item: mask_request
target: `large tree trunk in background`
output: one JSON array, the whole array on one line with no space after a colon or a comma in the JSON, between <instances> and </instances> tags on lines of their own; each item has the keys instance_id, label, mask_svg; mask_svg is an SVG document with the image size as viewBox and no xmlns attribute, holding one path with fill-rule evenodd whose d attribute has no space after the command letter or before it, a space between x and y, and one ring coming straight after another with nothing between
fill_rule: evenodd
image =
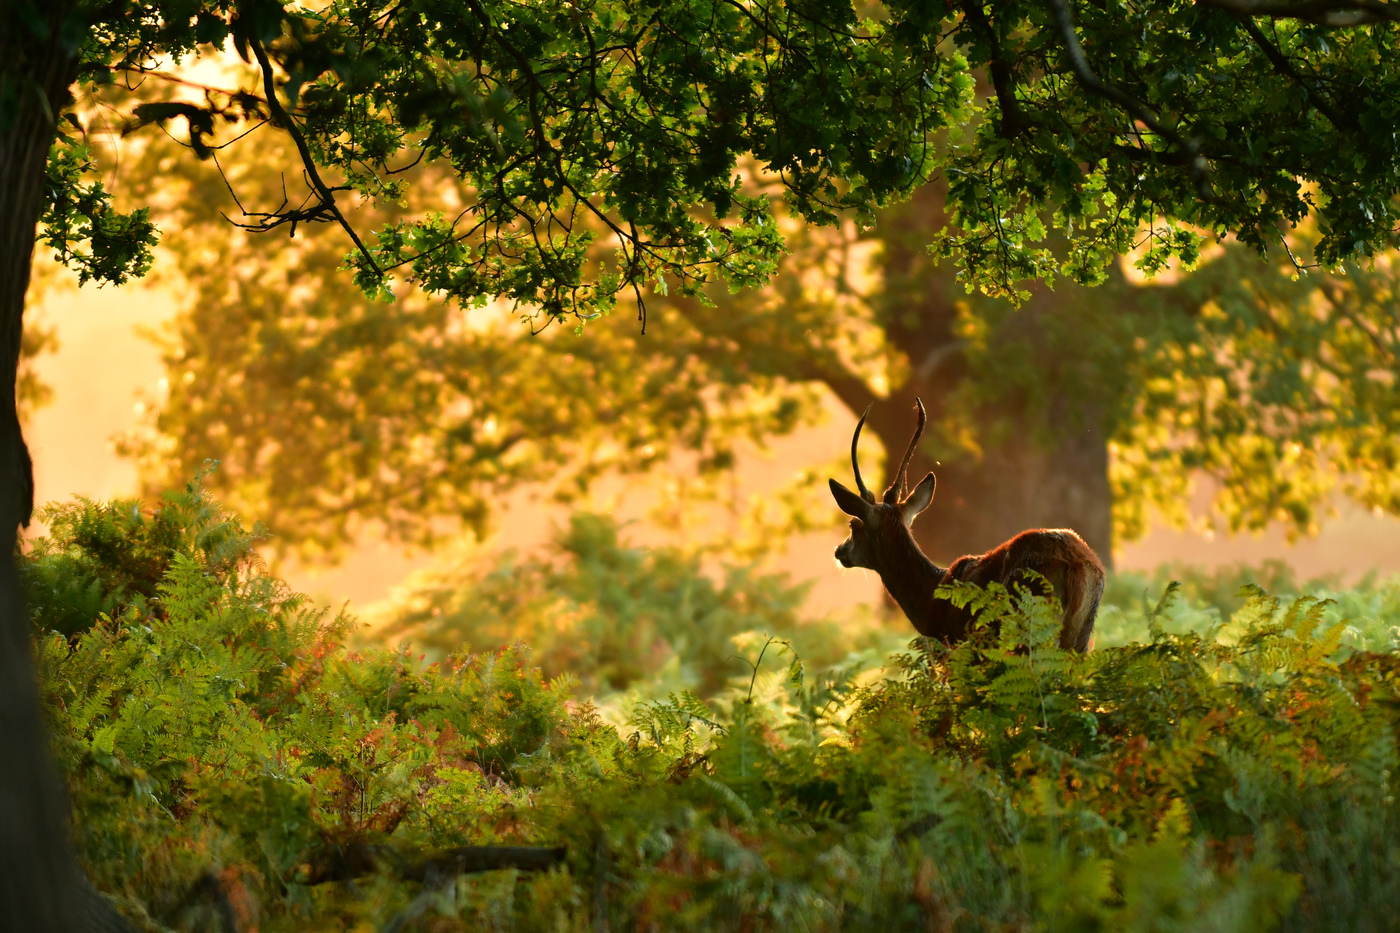
<instances>
[{"instance_id":1,"label":"large tree trunk in background","mask_svg":"<svg viewBox=\"0 0 1400 933\"><path fill-rule=\"evenodd\" d=\"M915 454L909 468L910 486L928 472L935 472L938 482L934 502L919 518L913 529L920 546L934 561L945 564L962 555L987 551L1028 528L1073 528L1098 554L1106 567L1112 568L1112 499L1108 479L1108 438L1101 425L1061 434L1050 447L1041 445L1027 433L1013 432L1006 440L985 447L980 461L937 464L923 449ZM869 423L890 453L888 470L894 470L914 427L913 405L915 397L936 398L936 387L911 382L893 394L887 407L900 418L882 417L877 424L873 412ZM939 411L935 402L930 414Z\"/></svg>"},{"instance_id":2,"label":"large tree trunk in background","mask_svg":"<svg viewBox=\"0 0 1400 933\"><path fill-rule=\"evenodd\" d=\"M938 476L934 501L913 526L916 538L930 558L944 564L964 554L984 552L1029 527L1065 527L1074 529L1094 548L1107 567L1112 567L1112 500L1108 477L1109 426L1104 423L1102 399L1087 398L1057 381L1055 366L1078 365L1047 346L1046 332L1073 314L1073 286L1065 283L1054 291L1036 287L1032 298L993 339L1030 345L1031 352L1021 357L1045 362L1046 404L1037 406L1013 394L975 413L983 456L975 460L936 450L936 442L927 435L909 468L910 487L931 470ZM887 450L886 485L915 428L914 400L921 397L933 422L942 415L956 385L970 375L955 330L958 301L967 297L947 264L935 268L925 250L933 229L941 224L942 186L928 185L910 203L883 215L877 233L884 245L885 292L882 299L887 337L909 357L910 378L874 407L867 424ZM1049 412L1034 422L1031 411Z\"/></svg>"},{"instance_id":3,"label":"large tree trunk in background","mask_svg":"<svg viewBox=\"0 0 1400 933\"><path fill-rule=\"evenodd\" d=\"M60 25L72 5L61 2L41 6L50 35L33 37L9 1L0 2L0 67L21 81L18 112L10 126L0 126L0 555L0 696L0 930L39 933L103 928L93 917L95 895L78 872L69 848L66 793L50 755L35 676L28 623L13 560L18 525L29 522L33 493L29 458L14 405L23 315L37 221L42 205L47 155L54 136L54 115L61 111L76 73L76 57L62 46ZM38 94L49 102L47 114Z\"/></svg>"}]
</instances>

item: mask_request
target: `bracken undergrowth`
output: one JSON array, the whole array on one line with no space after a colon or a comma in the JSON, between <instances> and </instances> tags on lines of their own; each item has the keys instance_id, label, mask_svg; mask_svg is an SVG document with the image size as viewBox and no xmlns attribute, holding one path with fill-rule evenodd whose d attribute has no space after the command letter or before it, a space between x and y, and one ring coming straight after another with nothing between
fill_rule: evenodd
<instances>
[{"instance_id":1,"label":"bracken undergrowth","mask_svg":"<svg viewBox=\"0 0 1400 933\"><path fill-rule=\"evenodd\" d=\"M75 843L96 886L147 930L461 930L1362 931L1391 929L1400 886L1395 764L1400 697L1393 586L1351 598L1371 615L1357 621L1314 594L1283 600L1250 588L1232 614L1184 601L1174 585L1140 609L1110 608L1111 643L1082 656L1055 648L1056 607L1025 592L955 588L941 594L978 610L977 635L955 649L915 641L881 660L866 647L832 663L805 664L787 639L747 630L725 615L747 669L703 693L633 694L621 729L576 689L592 672L543 677L525 644L422 656L413 645L356 647L353 619L319 611L262 567L253 537L193 483L147 513L132 503L73 502L45 512L49 533L22 556L55 748L72 793ZM481 845L564 847L554 868L457 873L433 858ZM658 573L700 573L694 564L660 561Z\"/></svg>"}]
</instances>

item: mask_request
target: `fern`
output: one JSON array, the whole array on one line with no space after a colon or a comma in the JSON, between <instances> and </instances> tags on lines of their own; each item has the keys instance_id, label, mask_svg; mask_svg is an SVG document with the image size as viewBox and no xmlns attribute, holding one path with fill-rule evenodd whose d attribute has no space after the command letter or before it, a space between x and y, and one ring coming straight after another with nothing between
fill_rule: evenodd
<instances>
[{"instance_id":1,"label":"fern","mask_svg":"<svg viewBox=\"0 0 1400 933\"><path fill-rule=\"evenodd\" d=\"M744 656L703 688L634 694L621 730L574 687L607 682L590 671L542 673L525 644L450 653L347 643L354 621L320 612L269 574L250 554L251 536L193 487L144 516L121 504L75 503L26 557L28 576L94 616L75 625L56 597L37 604L35 640L57 752L74 802L76 843L95 883L150 929L217 929L209 878L245 926L269 932L312 929L673 930L1313 930L1389 928L1400 887L1395 767L1400 721L1400 657L1366 648L1399 621L1389 589L1283 598L1251 589L1225 622L1173 585L1134 619L1140 637L1081 656L1055 647L1059 607L1036 587L948 587L941 595L975 611L974 634L954 649L917 640L886 662L878 649L847 642L835 657L803 654L802 638L753 626L752 579L707 592L690 562L620 547L592 558L580 548L551 579L542 563L479 581L505 620L518 609L531 625L573 625L596 604L640 625L644 615L684 646L698 620L734 619L705 653ZM546 872L444 873L433 859L471 845L565 845L566 862ZM548 578L549 597L538 602L524 591ZM599 665L622 663L597 647Z\"/></svg>"}]
</instances>

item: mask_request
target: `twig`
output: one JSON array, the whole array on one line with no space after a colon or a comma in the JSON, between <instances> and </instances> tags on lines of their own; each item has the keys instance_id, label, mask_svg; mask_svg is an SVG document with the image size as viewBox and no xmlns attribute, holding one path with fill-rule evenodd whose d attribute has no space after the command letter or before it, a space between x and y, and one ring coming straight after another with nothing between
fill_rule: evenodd
<instances>
[{"instance_id":1,"label":"twig","mask_svg":"<svg viewBox=\"0 0 1400 933\"><path fill-rule=\"evenodd\" d=\"M775 642L791 650L791 644L789 640L780 638L775 635L769 635L756 662L749 662L747 658L741 655L732 655L731 658L736 658L743 661L751 666L753 673L745 701L746 705L752 702L752 695L756 682L756 678L764 656L769 647Z\"/></svg>"},{"instance_id":2,"label":"twig","mask_svg":"<svg viewBox=\"0 0 1400 933\"><path fill-rule=\"evenodd\" d=\"M269 229L289 221L295 226L298 221L316 221L322 213L329 213L347 234L375 274L382 279L384 274L371 254L335 203L334 190L350 190L344 187L330 189L322 180L305 139L294 120L277 99L273 70L265 49L258 39L249 42L262 72L267 101L274 123L286 130L293 140L301 157L309 182L320 198L320 203L305 211L299 210L281 217L273 224L261 226L261 229Z\"/></svg>"},{"instance_id":3,"label":"twig","mask_svg":"<svg viewBox=\"0 0 1400 933\"><path fill-rule=\"evenodd\" d=\"M236 99L245 97L263 103L268 103L253 92L238 90L231 90L190 80L170 73L152 69L112 67L108 70L121 73L128 76L134 73L144 77L149 76L171 83L225 96Z\"/></svg>"}]
</instances>

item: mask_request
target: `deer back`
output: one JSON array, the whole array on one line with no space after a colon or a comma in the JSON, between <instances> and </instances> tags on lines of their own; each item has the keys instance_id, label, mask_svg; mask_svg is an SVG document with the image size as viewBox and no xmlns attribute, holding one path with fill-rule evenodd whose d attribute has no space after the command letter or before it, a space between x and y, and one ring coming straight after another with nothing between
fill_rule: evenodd
<instances>
[{"instance_id":1,"label":"deer back","mask_svg":"<svg viewBox=\"0 0 1400 933\"><path fill-rule=\"evenodd\" d=\"M1038 529L1025 531L985 554L958 558L946 571L944 582L964 582L984 586L994 582L1006 587L1031 584L1033 572L1045 578L1063 607L1062 627L1059 642L1062 648L1085 651L1091 636L1106 576L1103 566L1092 549L1071 529ZM948 640L956 640L966 636L972 621L971 614L946 600L934 598L931 602L926 623L915 628Z\"/></svg>"}]
</instances>

